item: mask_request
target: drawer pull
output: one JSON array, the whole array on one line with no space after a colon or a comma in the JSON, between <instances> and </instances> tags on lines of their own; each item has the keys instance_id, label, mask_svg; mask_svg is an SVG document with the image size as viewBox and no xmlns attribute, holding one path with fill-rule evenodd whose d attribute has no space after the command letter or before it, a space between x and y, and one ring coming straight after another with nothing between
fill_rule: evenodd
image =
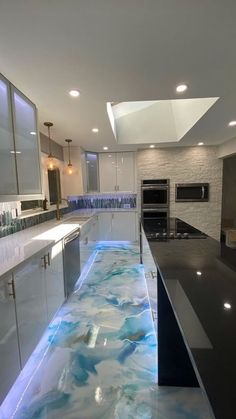
<instances>
[{"instance_id":1,"label":"drawer pull","mask_svg":"<svg viewBox=\"0 0 236 419\"><path fill-rule=\"evenodd\" d=\"M8 281L8 286L12 288L10 289L9 290L9 294L8 292L9 297L13 297L14 300L16 298L15 293L15 284L13 278L9 283Z\"/></svg>"}]
</instances>

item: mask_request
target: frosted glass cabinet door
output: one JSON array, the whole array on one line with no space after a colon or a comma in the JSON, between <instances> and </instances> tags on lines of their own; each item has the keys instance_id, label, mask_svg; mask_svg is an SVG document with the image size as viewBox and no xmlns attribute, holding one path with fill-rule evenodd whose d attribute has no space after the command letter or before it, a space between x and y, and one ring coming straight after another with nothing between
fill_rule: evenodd
<instances>
[{"instance_id":1,"label":"frosted glass cabinet door","mask_svg":"<svg viewBox=\"0 0 236 419\"><path fill-rule=\"evenodd\" d=\"M13 297L9 295L12 292L11 285L12 277L10 276L0 280L0 353L0 405L20 372L20 361L17 334L15 311L15 305Z\"/></svg>"},{"instance_id":2,"label":"frosted glass cabinet door","mask_svg":"<svg viewBox=\"0 0 236 419\"><path fill-rule=\"evenodd\" d=\"M116 178L116 153L100 153L99 156L99 166L100 188L100 192L116 192L116 187L117 183Z\"/></svg>"},{"instance_id":3,"label":"frosted glass cabinet door","mask_svg":"<svg viewBox=\"0 0 236 419\"><path fill-rule=\"evenodd\" d=\"M19 190L19 194L32 194L41 193L40 165L39 154L37 127L36 109L35 105L31 102L21 93L16 88L12 88L13 115L14 125L15 139L16 153L17 169Z\"/></svg>"},{"instance_id":4,"label":"frosted glass cabinet door","mask_svg":"<svg viewBox=\"0 0 236 419\"><path fill-rule=\"evenodd\" d=\"M39 341L47 325L47 312L45 286L44 273L44 268L40 265L42 264L41 255L39 255L32 258L22 267L17 270L14 274L17 319L21 358L22 367L24 365Z\"/></svg>"},{"instance_id":5,"label":"frosted glass cabinet door","mask_svg":"<svg viewBox=\"0 0 236 419\"><path fill-rule=\"evenodd\" d=\"M14 143L13 138L12 122L12 118L10 102L10 95L9 84L0 74L0 180L1 178L0 187L0 195L11 195L17 194L16 167L15 162Z\"/></svg>"}]
</instances>

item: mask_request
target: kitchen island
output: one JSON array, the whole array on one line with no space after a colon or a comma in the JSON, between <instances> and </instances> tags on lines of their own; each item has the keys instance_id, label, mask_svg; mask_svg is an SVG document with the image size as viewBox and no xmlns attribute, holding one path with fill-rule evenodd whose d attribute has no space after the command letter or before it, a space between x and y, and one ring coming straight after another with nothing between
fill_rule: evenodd
<instances>
[{"instance_id":1,"label":"kitchen island","mask_svg":"<svg viewBox=\"0 0 236 419\"><path fill-rule=\"evenodd\" d=\"M158 270L158 322L159 364L161 379L166 378L169 385L176 385L176 378L180 386L181 370L178 371L178 361L183 366L181 356L176 355L180 348L178 331L174 330L173 323L176 322L176 327L180 330L183 342L191 362L186 368L191 370L191 364L193 369L190 373L192 385L196 385L194 381L194 372L200 385L205 392L212 408L213 414L217 419L235 419L235 383L236 369L235 365L236 343L236 333L235 329L236 319L236 252L213 239L204 235L196 238L188 238L182 231L181 235L169 236L167 230L167 235L161 238L149 237L149 245ZM167 299L173 315L173 319L167 305ZM164 353L164 366L160 358ZM168 322L167 317L170 321L170 328L168 333Z\"/></svg>"}]
</instances>

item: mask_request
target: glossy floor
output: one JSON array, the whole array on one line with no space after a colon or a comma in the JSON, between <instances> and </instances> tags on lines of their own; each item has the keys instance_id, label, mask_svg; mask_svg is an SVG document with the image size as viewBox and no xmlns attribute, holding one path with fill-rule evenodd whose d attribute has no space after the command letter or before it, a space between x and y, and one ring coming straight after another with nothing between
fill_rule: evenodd
<instances>
[{"instance_id":1,"label":"glossy floor","mask_svg":"<svg viewBox=\"0 0 236 419\"><path fill-rule=\"evenodd\" d=\"M84 271L78 288L53 320L1 407L1 414L3 419L54 419L58 418L79 419L109 419L113 418L134 419L208 419L208 414L200 390L157 388L157 345L143 268L139 263L138 247L123 243L100 243Z\"/></svg>"}]
</instances>

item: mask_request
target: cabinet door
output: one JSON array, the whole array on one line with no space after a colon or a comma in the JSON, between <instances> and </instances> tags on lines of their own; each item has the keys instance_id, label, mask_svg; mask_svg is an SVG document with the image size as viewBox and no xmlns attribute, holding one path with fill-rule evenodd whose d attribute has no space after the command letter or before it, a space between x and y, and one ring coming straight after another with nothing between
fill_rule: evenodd
<instances>
[{"instance_id":1,"label":"cabinet door","mask_svg":"<svg viewBox=\"0 0 236 419\"><path fill-rule=\"evenodd\" d=\"M99 233L98 234L99 240L105 240L103 241L109 240L107 241L112 240L112 230L111 215L112 215L109 211L108 213L102 212L103 213L99 213L98 220L98 229Z\"/></svg>"},{"instance_id":2,"label":"cabinet door","mask_svg":"<svg viewBox=\"0 0 236 419\"><path fill-rule=\"evenodd\" d=\"M0 325L0 375L1 378L0 383L0 403L1 403L20 372L20 360L18 343L14 300L12 295L12 277L10 276L0 280L0 316L1 320Z\"/></svg>"},{"instance_id":3,"label":"cabinet door","mask_svg":"<svg viewBox=\"0 0 236 419\"><path fill-rule=\"evenodd\" d=\"M46 256L45 255L47 264L45 271L45 282L46 288L47 306L47 310L48 322L50 322L56 312L62 305L65 299L64 281L63 268L63 255L62 240L52 247L52 248Z\"/></svg>"},{"instance_id":4,"label":"cabinet door","mask_svg":"<svg viewBox=\"0 0 236 419\"><path fill-rule=\"evenodd\" d=\"M25 96L16 89L12 87L13 114L15 138L16 153L17 171L18 178L19 194L32 194L41 193L40 163L38 137L37 127L36 108Z\"/></svg>"},{"instance_id":5,"label":"cabinet door","mask_svg":"<svg viewBox=\"0 0 236 419\"><path fill-rule=\"evenodd\" d=\"M112 240L116 241L117 240L122 240L135 241L136 237L136 214L131 212L115 212L117 213L112 213Z\"/></svg>"},{"instance_id":6,"label":"cabinet door","mask_svg":"<svg viewBox=\"0 0 236 419\"><path fill-rule=\"evenodd\" d=\"M47 312L45 288L44 273L44 268L42 265L41 255L33 257L22 267L15 271L14 275L15 289L15 296L18 330L21 359L21 364L24 365L39 341L47 325Z\"/></svg>"},{"instance_id":7,"label":"cabinet door","mask_svg":"<svg viewBox=\"0 0 236 419\"><path fill-rule=\"evenodd\" d=\"M82 227L80 237L80 265L81 273L87 262L92 252L91 251L92 242L91 244L92 236L92 220L90 220L83 226Z\"/></svg>"},{"instance_id":8,"label":"cabinet door","mask_svg":"<svg viewBox=\"0 0 236 419\"><path fill-rule=\"evenodd\" d=\"M99 166L100 188L100 192L114 192L117 190L116 167L117 163L116 162L116 153L100 153L99 156Z\"/></svg>"},{"instance_id":9,"label":"cabinet door","mask_svg":"<svg viewBox=\"0 0 236 419\"><path fill-rule=\"evenodd\" d=\"M16 168L15 161L15 154L13 136L12 123L12 119L10 102L9 83L0 75L0 180L1 178L0 187L0 195L11 195L17 194Z\"/></svg>"},{"instance_id":10,"label":"cabinet door","mask_svg":"<svg viewBox=\"0 0 236 419\"><path fill-rule=\"evenodd\" d=\"M117 153L117 190L120 191L126 191L133 192L135 189L135 174L134 157L134 153L130 152L125 152L123 153Z\"/></svg>"}]
</instances>

